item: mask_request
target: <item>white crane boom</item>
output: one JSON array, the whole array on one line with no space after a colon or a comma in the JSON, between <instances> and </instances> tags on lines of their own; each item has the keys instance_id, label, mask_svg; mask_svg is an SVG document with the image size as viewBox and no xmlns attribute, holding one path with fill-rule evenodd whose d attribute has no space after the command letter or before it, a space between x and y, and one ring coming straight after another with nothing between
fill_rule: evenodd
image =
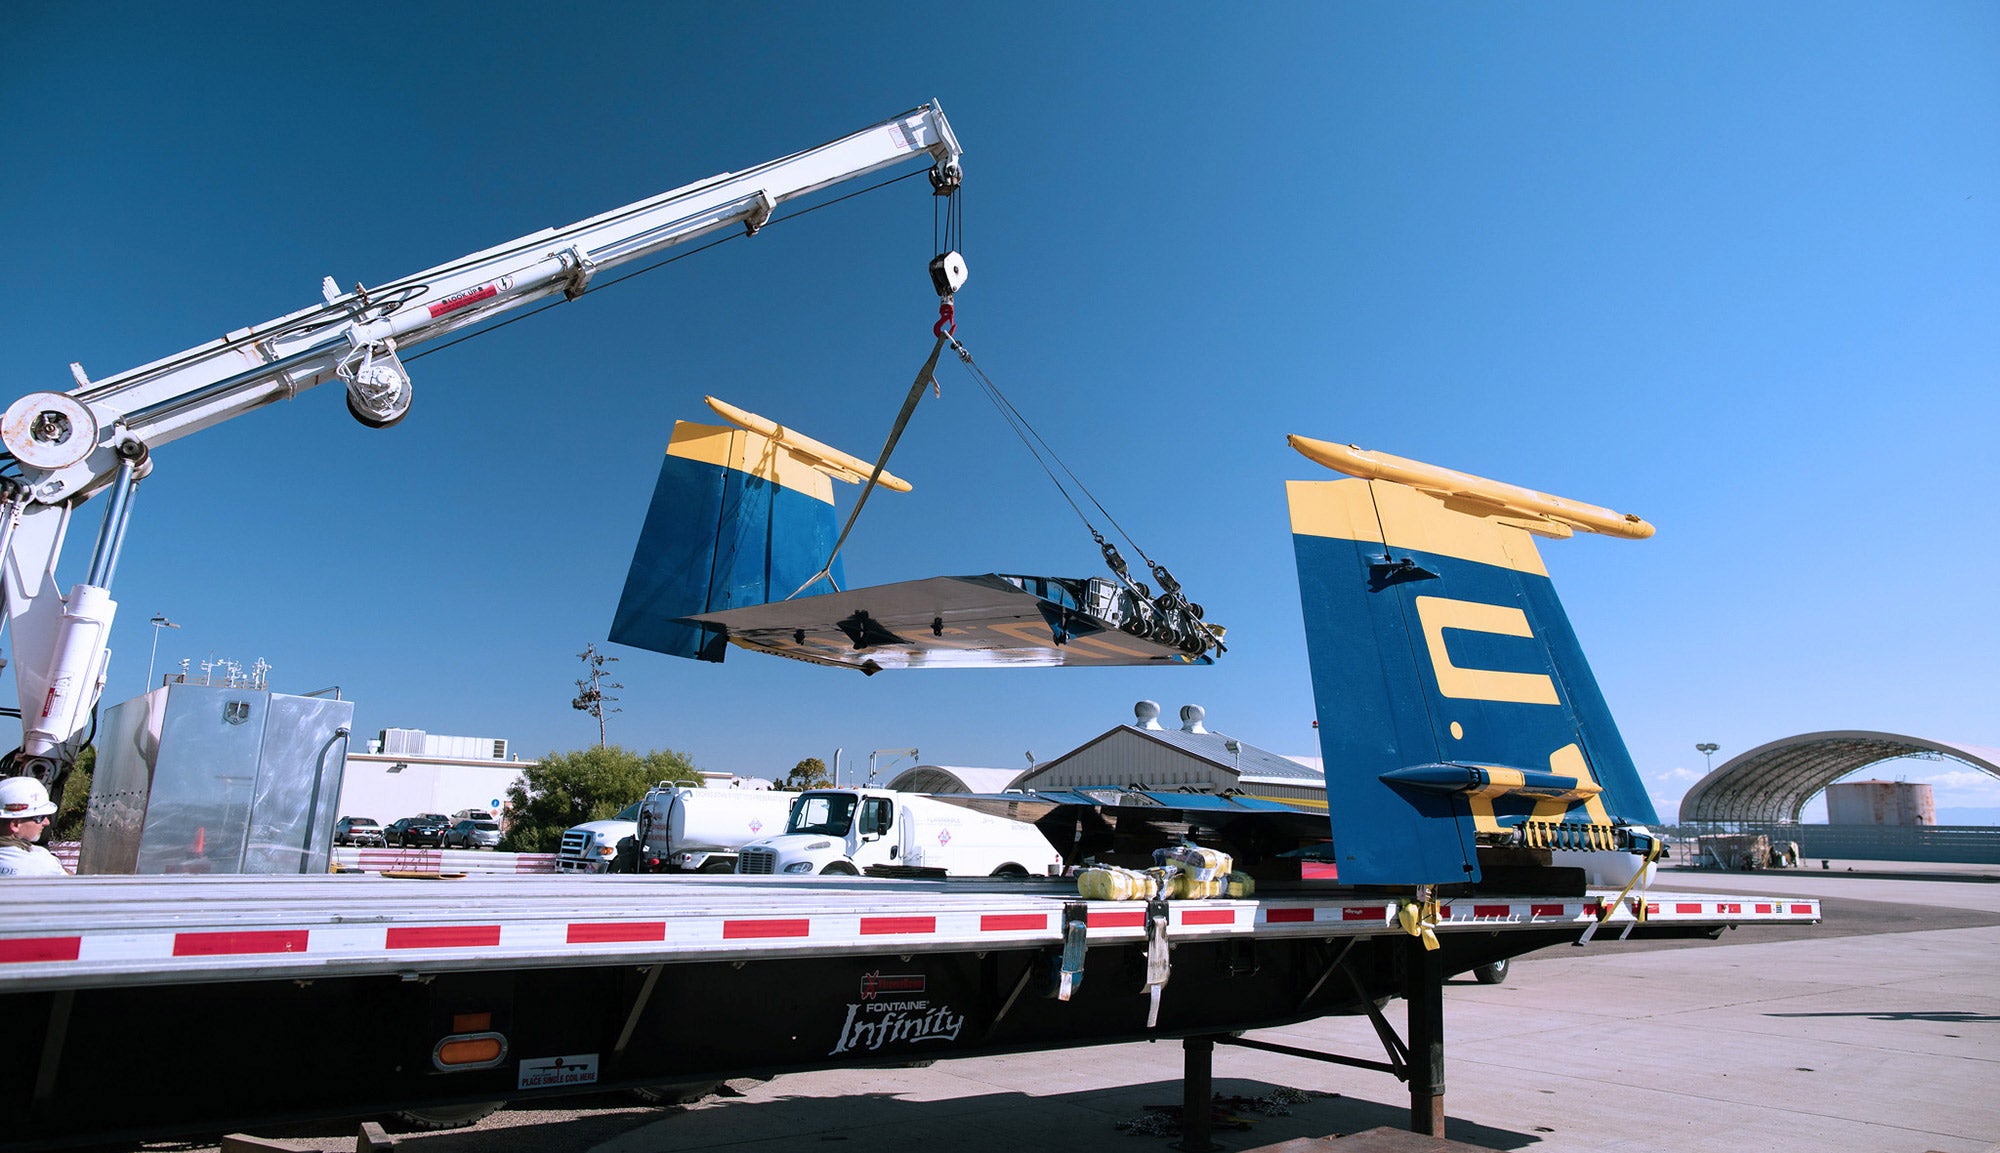
<instances>
[{"instance_id":1,"label":"white crane boom","mask_svg":"<svg viewBox=\"0 0 2000 1153\"><path fill-rule=\"evenodd\" d=\"M375 287L342 292L330 276L321 285L324 302L93 383L73 364L76 389L33 392L12 403L0 424L0 440L15 465L0 472L0 585L13 635L24 739L19 754L0 774L30 772L53 785L67 769L104 682L114 604L108 595L133 488L151 469L150 449L334 379L345 381L349 411L364 424L386 428L407 413L412 388L398 351L558 293L574 299L598 273L736 224L753 234L787 201L928 154L935 191L949 195L961 180L960 147L935 101L838 139L740 172L723 173L563 227L547 229ZM62 596L53 575L71 513L88 497L109 486L111 496L88 577Z\"/></svg>"}]
</instances>

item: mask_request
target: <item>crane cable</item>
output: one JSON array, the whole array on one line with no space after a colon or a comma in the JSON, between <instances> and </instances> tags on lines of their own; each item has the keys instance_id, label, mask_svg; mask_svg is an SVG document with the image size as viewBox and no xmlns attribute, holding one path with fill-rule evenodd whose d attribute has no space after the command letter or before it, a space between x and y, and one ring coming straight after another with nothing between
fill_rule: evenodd
<instances>
[{"instance_id":1,"label":"crane cable","mask_svg":"<svg viewBox=\"0 0 2000 1153\"><path fill-rule=\"evenodd\" d=\"M964 367L1068 503L1100 549L1111 572L1130 593L1162 610L1181 610L1193 629L1218 652L1227 651L1218 632L1202 620L1200 607L1187 600L1177 579L1161 564L1152 558L1005 394L955 336L949 341ZM1161 586L1162 592L1157 598L1146 585L1131 577L1128 565L1113 542L1106 540L1057 472L1057 468L1119 537L1123 537Z\"/></svg>"}]
</instances>

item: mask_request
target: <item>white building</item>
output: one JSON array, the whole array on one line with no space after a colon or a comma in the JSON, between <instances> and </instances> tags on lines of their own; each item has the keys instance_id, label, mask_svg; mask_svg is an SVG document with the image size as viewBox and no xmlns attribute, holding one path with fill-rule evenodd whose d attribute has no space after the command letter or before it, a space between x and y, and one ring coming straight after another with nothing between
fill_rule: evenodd
<instances>
[{"instance_id":1,"label":"white building","mask_svg":"<svg viewBox=\"0 0 2000 1153\"><path fill-rule=\"evenodd\" d=\"M523 770L538 763L510 758L506 739L440 736L414 729L390 728L368 743L366 752L348 754L338 809L339 816L370 817L385 825L401 817L430 812L452 815L471 808L500 817L509 786L522 778Z\"/></svg>"}]
</instances>

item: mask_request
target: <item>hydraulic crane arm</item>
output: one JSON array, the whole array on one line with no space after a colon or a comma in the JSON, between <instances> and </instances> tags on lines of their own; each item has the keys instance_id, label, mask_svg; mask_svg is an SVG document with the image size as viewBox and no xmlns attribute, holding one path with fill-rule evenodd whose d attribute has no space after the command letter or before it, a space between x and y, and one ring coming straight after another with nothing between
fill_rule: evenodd
<instances>
[{"instance_id":1,"label":"hydraulic crane arm","mask_svg":"<svg viewBox=\"0 0 2000 1153\"><path fill-rule=\"evenodd\" d=\"M366 425L386 428L407 414L412 386L398 351L560 293L573 299L604 271L733 225L754 233L787 201L928 154L932 181L939 195L955 191L961 178L960 147L935 101L839 139L741 172L724 173L561 228L548 229L385 284L342 292L330 276L322 284L324 302L94 383L74 364L75 389L29 393L6 408L0 438L17 467L0 479L0 560L22 712L24 759L13 767L53 782L66 768L103 683L114 604L107 595L134 487L150 470L150 449L337 378L345 383L349 410ZM71 513L89 496L109 486L112 494L88 578L64 597L56 589L54 570Z\"/></svg>"}]
</instances>

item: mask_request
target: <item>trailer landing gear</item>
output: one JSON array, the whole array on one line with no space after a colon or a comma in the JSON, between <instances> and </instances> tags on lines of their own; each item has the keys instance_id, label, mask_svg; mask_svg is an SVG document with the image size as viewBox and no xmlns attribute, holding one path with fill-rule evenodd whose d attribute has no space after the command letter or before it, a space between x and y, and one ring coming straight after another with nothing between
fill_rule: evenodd
<instances>
[{"instance_id":1,"label":"trailer landing gear","mask_svg":"<svg viewBox=\"0 0 2000 1153\"><path fill-rule=\"evenodd\" d=\"M1377 1006L1367 1005L1368 1014L1383 1043L1389 1060L1382 1062L1322 1052L1226 1034L1189 1037L1183 1040L1184 1069L1183 1138L1175 1147L1189 1153L1205 1153L1222 1148L1213 1143L1213 1054L1218 1043L1391 1073L1408 1084L1410 1095L1410 1132L1441 1139L1445 1136L1444 1092L1443 987L1445 977L1441 951L1424 949L1421 939L1410 938L1406 957L1404 991L1407 1006L1406 1041L1399 1037Z\"/></svg>"}]
</instances>

